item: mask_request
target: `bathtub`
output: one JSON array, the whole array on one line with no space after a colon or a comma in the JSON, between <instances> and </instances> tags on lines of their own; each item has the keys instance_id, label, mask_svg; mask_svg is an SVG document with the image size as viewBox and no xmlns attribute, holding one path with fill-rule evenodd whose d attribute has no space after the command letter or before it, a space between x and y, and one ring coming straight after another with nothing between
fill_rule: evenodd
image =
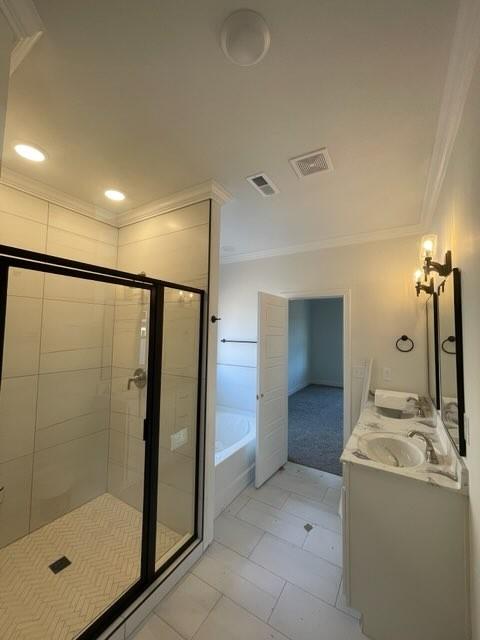
<instances>
[{"instance_id":1,"label":"bathtub","mask_svg":"<svg viewBox=\"0 0 480 640\"><path fill-rule=\"evenodd\" d=\"M224 406L218 406L216 414L215 456L215 517L254 479L255 461L256 418L253 412L242 411Z\"/></svg>"}]
</instances>

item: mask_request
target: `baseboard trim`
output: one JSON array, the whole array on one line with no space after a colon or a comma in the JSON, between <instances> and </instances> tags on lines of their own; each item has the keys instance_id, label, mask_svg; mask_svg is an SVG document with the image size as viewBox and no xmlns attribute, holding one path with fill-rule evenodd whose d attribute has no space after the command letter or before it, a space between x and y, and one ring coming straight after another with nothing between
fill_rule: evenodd
<instances>
[{"instance_id":1,"label":"baseboard trim","mask_svg":"<svg viewBox=\"0 0 480 640\"><path fill-rule=\"evenodd\" d=\"M336 381L320 379L321 380L311 380L309 384L311 384L321 386L325 386L339 388L343 388L343 382L340 383Z\"/></svg>"},{"instance_id":2,"label":"baseboard trim","mask_svg":"<svg viewBox=\"0 0 480 640\"><path fill-rule=\"evenodd\" d=\"M288 391L288 396L292 395L297 392L308 386L311 383L307 381L307 382L302 383L297 385L291 390Z\"/></svg>"}]
</instances>

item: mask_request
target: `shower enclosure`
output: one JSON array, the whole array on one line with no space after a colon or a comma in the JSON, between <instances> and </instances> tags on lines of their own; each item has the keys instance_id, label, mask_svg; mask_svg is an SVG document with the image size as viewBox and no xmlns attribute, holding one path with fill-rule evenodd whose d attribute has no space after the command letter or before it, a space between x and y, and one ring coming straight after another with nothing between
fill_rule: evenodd
<instances>
[{"instance_id":1,"label":"shower enclosure","mask_svg":"<svg viewBox=\"0 0 480 640\"><path fill-rule=\"evenodd\" d=\"M0 637L66 639L95 638L175 561L198 543L202 536L205 355L205 293L195 287L0 245L0 461L3 469L0 481Z\"/></svg>"}]
</instances>

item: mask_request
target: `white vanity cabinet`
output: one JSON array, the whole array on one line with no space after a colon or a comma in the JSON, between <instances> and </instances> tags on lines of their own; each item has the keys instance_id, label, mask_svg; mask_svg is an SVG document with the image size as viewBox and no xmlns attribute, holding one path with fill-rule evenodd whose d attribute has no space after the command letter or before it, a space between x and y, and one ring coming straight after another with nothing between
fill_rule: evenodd
<instances>
[{"instance_id":1,"label":"white vanity cabinet","mask_svg":"<svg viewBox=\"0 0 480 640\"><path fill-rule=\"evenodd\" d=\"M344 544L345 595L350 606L362 613L363 634L374 640L469 640L468 582L468 510L467 497L464 493L354 462L344 462L343 528Z\"/></svg>"}]
</instances>

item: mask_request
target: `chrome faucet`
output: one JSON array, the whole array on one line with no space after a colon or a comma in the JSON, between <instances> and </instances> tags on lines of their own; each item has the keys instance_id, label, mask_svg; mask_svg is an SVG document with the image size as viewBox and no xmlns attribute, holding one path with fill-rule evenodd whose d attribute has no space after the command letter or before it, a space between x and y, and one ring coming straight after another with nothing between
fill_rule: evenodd
<instances>
[{"instance_id":1,"label":"chrome faucet","mask_svg":"<svg viewBox=\"0 0 480 640\"><path fill-rule=\"evenodd\" d=\"M416 430L412 430L408 432L407 437L412 438L416 436L424 440L426 447L426 460L428 463L438 465L439 461L431 440L427 435L420 431Z\"/></svg>"},{"instance_id":2,"label":"chrome faucet","mask_svg":"<svg viewBox=\"0 0 480 640\"><path fill-rule=\"evenodd\" d=\"M416 411L416 417L420 417L424 418L425 417L425 413L422 406L422 402L413 397L408 397L406 401L406 405L407 404L411 403L415 409Z\"/></svg>"}]
</instances>

